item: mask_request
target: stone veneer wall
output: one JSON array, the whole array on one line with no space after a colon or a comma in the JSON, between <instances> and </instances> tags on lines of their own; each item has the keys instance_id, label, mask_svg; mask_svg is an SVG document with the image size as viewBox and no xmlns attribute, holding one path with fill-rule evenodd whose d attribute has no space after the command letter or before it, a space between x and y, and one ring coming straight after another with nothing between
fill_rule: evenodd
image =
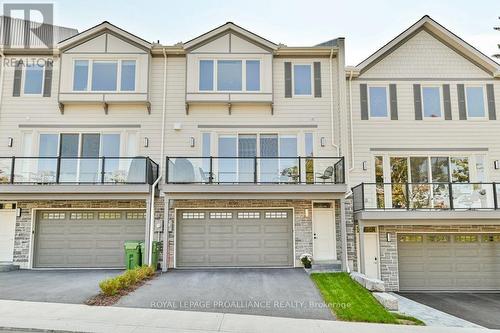
<instances>
[{"instance_id":1,"label":"stone veneer wall","mask_svg":"<svg viewBox=\"0 0 500 333\"><path fill-rule=\"evenodd\" d=\"M407 232L448 232L452 233L459 232L500 232L500 226L488 225L381 225L378 230L379 234L380 258L380 266L381 278L385 283L386 289L390 291L399 291L397 240L396 233ZM391 234L391 241L387 242L386 232Z\"/></svg>"},{"instance_id":2,"label":"stone veneer wall","mask_svg":"<svg viewBox=\"0 0 500 333\"><path fill-rule=\"evenodd\" d=\"M58 209L64 209L73 208L80 209L121 208L146 208L145 200L71 200L32 200L28 201L17 201L17 207L21 209L21 216L16 218L15 238L14 247L14 263L18 264L22 268L29 268L30 245L30 241L32 230L32 215L33 209L43 208Z\"/></svg>"}]
</instances>

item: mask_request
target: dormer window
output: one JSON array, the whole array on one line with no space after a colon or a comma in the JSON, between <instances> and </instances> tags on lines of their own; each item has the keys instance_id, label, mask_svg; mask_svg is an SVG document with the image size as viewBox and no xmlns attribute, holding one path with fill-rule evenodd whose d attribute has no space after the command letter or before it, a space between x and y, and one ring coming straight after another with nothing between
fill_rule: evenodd
<instances>
[{"instance_id":1,"label":"dormer window","mask_svg":"<svg viewBox=\"0 0 500 333\"><path fill-rule=\"evenodd\" d=\"M260 60L241 60L226 59L222 60L199 60L199 91L235 92L251 92L260 91L261 86L260 77L261 79L260 68Z\"/></svg>"},{"instance_id":2,"label":"dormer window","mask_svg":"<svg viewBox=\"0 0 500 333\"><path fill-rule=\"evenodd\" d=\"M73 91L111 92L120 92L135 91L136 87L136 60L75 60L73 74Z\"/></svg>"}]
</instances>

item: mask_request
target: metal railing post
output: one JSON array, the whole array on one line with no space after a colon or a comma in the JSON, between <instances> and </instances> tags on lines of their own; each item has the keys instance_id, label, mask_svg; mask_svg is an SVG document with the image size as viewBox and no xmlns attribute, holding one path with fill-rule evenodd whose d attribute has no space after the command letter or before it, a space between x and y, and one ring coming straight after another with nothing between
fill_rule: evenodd
<instances>
[{"instance_id":1,"label":"metal railing post","mask_svg":"<svg viewBox=\"0 0 500 333\"><path fill-rule=\"evenodd\" d=\"M210 156L209 161L209 182L210 184L213 183L213 158L214 157Z\"/></svg>"},{"instance_id":2,"label":"metal railing post","mask_svg":"<svg viewBox=\"0 0 500 333\"><path fill-rule=\"evenodd\" d=\"M365 189L364 182L362 182L361 185L361 190L362 204L361 208L363 208L360 210L365 210Z\"/></svg>"},{"instance_id":3,"label":"metal railing post","mask_svg":"<svg viewBox=\"0 0 500 333\"><path fill-rule=\"evenodd\" d=\"M454 208L453 190L452 185L454 183L448 183L449 189L448 188L449 192L449 196L450 210L453 210Z\"/></svg>"},{"instance_id":4,"label":"metal railing post","mask_svg":"<svg viewBox=\"0 0 500 333\"><path fill-rule=\"evenodd\" d=\"M165 176L166 184L169 184L169 158L167 155L166 159L166 163L165 167L166 171L164 172L166 172Z\"/></svg>"},{"instance_id":5,"label":"metal railing post","mask_svg":"<svg viewBox=\"0 0 500 333\"><path fill-rule=\"evenodd\" d=\"M302 180L301 169L302 171L301 165L301 161L302 159L299 155L298 158L298 177L299 175L298 182L300 184L302 184ZM307 171L307 168L306 169ZM307 179L307 176L306 177Z\"/></svg>"},{"instance_id":6,"label":"metal railing post","mask_svg":"<svg viewBox=\"0 0 500 333\"><path fill-rule=\"evenodd\" d=\"M494 208L495 210L498 209L498 200L496 186L496 182L493 182L492 184L493 188L494 202Z\"/></svg>"},{"instance_id":7,"label":"metal railing post","mask_svg":"<svg viewBox=\"0 0 500 333\"><path fill-rule=\"evenodd\" d=\"M60 178L60 174L61 160L61 156L58 156L57 158L56 175L56 183L59 184Z\"/></svg>"},{"instance_id":8,"label":"metal railing post","mask_svg":"<svg viewBox=\"0 0 500 333\"><path fill-rule=\"evenodd\" d=\"M14 183L15 173L15 156L12 156L11 162L11 166L10 183L12 184Z\"/></svg>"},{"instance_id":9,"label":"metal railing post","mask_svg":"<svg viewBox=\"0 0 500 333\"><path fill-rule=\"evenodd\" d=\"M410 210L410 190L409 183L407 182L405 183L406 197L406 209L409 210Z\"/></svg>"},{"instance_id":10,"label":"metal railing post","mask_svg":"<svg viewBox=\"0 0 500 333\"><path fill-rule=\"evenodd\" d=\"M105 174L105 158L103 155L102 159L101 172L101 184L104 184Z\"/></svg>"},{"instance_id":11,"label":"metal railing post","mask_svg":"<svg viewBox=\"0 0 500 333\"><path fill-rule=\"evenodd\" d=\"M257 164L257 158L258 157L254 156L254 184L257 184L258 183L257 166L258 162Z\"/></svg>"}]
</instances>

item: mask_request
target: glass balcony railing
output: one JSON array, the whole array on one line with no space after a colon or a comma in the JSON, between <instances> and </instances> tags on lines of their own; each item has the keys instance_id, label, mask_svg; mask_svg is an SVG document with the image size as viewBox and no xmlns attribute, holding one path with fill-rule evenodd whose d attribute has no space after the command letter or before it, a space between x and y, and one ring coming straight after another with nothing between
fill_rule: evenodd
<instances>
[{"instance_id":1,"label":"glass balcony railing","mask_svg":"<svg viewBox=\"0 0 500 333\"><path fill-rule=\"evenodd\" d=\"M277 158L271 157L167 157L166 182L172 184L209 184L213 183L220 184L344 184L344 159L340 157L281 157Z\"/></svg>"},{"instance_id":2,"label":"glass balcony railing","mask_svg":"<svg viewBox=\"0 0 500 333\"><path fill-rule=\"evenodd\" d=\"M369 210L389 210L393 209L412 210L463 210L498 209L498 199L500 195L500 186L495 183L362 183L352 188L354 211Z\"/></svg>"},{"instance_id":3,"label":"glass balcony railing","mask_svg":"<svg viewBox=\"0 0 500 333\"><path fill-rule=\"evenodd\" d=\"M0 158L0 184L152 184L158 176L158 164L147 157L59 157L10 157L6 158Z\"/></svg>"}]
</instances>

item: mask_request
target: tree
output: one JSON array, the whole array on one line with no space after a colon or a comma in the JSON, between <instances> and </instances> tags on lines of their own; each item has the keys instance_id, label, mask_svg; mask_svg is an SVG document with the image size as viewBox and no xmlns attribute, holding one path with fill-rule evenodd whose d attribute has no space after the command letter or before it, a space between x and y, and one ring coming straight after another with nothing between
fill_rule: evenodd
<instances>
[{"instance_id":1,"label":"tree","mask_svg":"<svg viewBox=\"0 0 500 333\"><path fill-rule=\"evenodd\" d=\"M500 53L496 53L498 54L494 54L493 57L500 59ZM500 31L500 26L497 26L493 28L495 29L493 30ZM500 51L500 44L497 44L497 46L499 49ZM500 17L499 18L500 20Z\"/></svg>"}]
</instances>

